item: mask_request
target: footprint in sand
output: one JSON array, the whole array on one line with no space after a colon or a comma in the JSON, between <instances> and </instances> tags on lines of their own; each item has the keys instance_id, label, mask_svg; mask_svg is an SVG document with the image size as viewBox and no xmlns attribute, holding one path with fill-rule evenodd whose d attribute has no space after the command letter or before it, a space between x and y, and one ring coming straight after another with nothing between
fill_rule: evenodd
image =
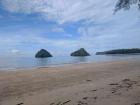
<instances>
[{"instance_id":1,"label":"footprint in sand","mask_svg":"<svg viewBox=\"0 0 140 105\"><path fill-rule=\"evenodd\" d=\"M23 105L25 103L18 103L20 104L15 104L18 105Z\"/></svg>"},{"instance_id":2,"label":"footprint in sand","mask_svg":"<svg viewBox=\"0 0 140 105\"><path fill-rule=\"evenodd\" d=\"M131 105L140 105L140 103L134 103Z\"/></svg>"},{"instance_id":3,"label":"footprint in sand","mask_svg":"<svg viewBox=\"0 0 140 105\"><path fill-rule=\"evenodd\" d=\"M69 101L61 102L61 101L57 103L52 103L49 105L65 105L71 101L72 100L67 100Z\"/></svg>"},{"instance_id":4,"label":"footprint in sand","mask_svg":"<svg viewBox=\"0 0 140 105\"><path fill-rule=\"evenodd\" d=\"M97 91L97 89L93 89L95 90L90 90L93 92Z\"/></svg>"},{"instance_id":5,"label":"footprint in sand","mask_svg":"<svg viewBox=\"0 0 140 105\"><path fill-rule=\"evenodd\" d=\"M76 105L88 105L88 103L82 101L78 101L78 104Z\"/></svg>"},{"instance_id":6,"label":"footprint in sand","mask_svg":"<svg viewBox=\"0 0 140 105\"><path fill-rule=\"evenodd\" d=\"M84 100L87 100L89 98L87 97L83 97Z\"/></svg>"},{"instance_id":7,"label":"footprint in sand","mask_svg":"<svg viewBox=\"0 0 140 105\"><path fill-rule=\"evenodd\" d=\"M91 82L93 80L86 80L87 82Z\"/></svg>"},{"instance_id":8,"label":"footprint in sand","mask_svg":"<svg viewBox=\"0 0 140 105\"><path fill-rule=\"evenodd\" d=\"M137 81L133 81L129 79L124 79L120 82L122 83L112 83L108 85L114 86L116 86L112 88L111 91L112 93L116 93L122 89L125 89L127 91L132 88L134 87L132 86L139 83Z\"/></svg>"},{"instance_id":9,"label":"footprint in sand","mask_svg":"<svg viewBox=\"0 0 140 105\"><path fill-rule=\"evenodd\" d=\"M120 85L117 83L112 83L108 85L113 85L111 86L116 85Z\"/></svg>"}]
</instances>

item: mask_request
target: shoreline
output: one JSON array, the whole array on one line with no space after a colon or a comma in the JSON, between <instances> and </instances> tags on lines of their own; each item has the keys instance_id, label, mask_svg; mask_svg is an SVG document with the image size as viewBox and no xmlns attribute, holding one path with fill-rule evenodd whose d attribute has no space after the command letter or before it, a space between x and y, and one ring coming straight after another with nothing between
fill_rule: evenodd
<instances>
[{"instance_id":1,"label":"shoreline","mask_svg":"<svg viewBox=\"0 0 140 105\"><path fill-rule=\"evenodd\" d=\"M68 66L76 65L83 64L89 64L96 63L94 64L99 63L112 62L120 61L133 60L137 60L135 59L139 60L139 58L126 58L124 59L119 59L109 60L95 61L79 62L75 63L68 63L58 64L54 64L46 66L42 66L32 67L25 67L11 68L0 68L0 71L23 71L21 70L27 71L25 70L29 71L27 70L32 70L44 68L52 68L57 67L61 67L65 66L63 67Z\"/></svg>"}]
</instances>

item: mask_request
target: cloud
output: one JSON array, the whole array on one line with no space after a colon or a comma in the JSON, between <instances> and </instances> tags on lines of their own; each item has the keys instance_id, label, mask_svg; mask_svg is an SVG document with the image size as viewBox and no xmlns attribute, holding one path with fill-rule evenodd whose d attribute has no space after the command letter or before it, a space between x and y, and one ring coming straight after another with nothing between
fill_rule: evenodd
<instances>
[{"instance_id":1,"label":"cloud","mask_svg":"<svg viewBox=\"0 0 140 105\"><path fill-rule=\"evenodd\" d=\"M87 48L94 48L94 50L105 50L119 48L125 48L140 47L140 42L139 38L140 38L139 34L140 32L139 28L140 24L139 25L139 20L138 15L139 17L139 12L136 7L133 6L129 11L121 11L115 15L108 17L110 19L107 19L101 22L97 21L95 22L91 20L89 21L85 21L84 25L79 27L78 31L81 36L81 40L86 42L91 46ZM105 13L104 15L106 15Z\"/></svg>"},{"instance_id":2,"label":"cloud","mask_svg":"<svg viewBox=\"0 0 140 105\"><path fill-rule=\"evenodd\" d=\"M115 2L111 0L105 1L107 0L75 0L54 0L3 0L1 1L4 8L5 9L10 12L16 13L21 12L26 14L37 13L42 14L42 15L44 19L48 19L53 20L61 24L68 22L75 22L83 20L91 20L95 19L95 21L99 20L98 21L106 19L110 16L112 15L113 11L113 6ZM102 15L105 14L107 15Z\"/></svg>"},{"instance_id":3,"label":"cloud","mask_svg":"<svg viewBox=\"0 0 140 105\"><path fill-rule=\"evenodd\" d=\"M21 52L17 49L13 49L10 51L14 54L17 54Z\"/></svg>"},{"instance_id":4,"label":"cloud","mask_svg":"<svg viewBox=\"0 0 140 105\"><path fill-rule=\"evenodd\" d=\"M61 33L65 32L63 28L57 27L56 27L51 30L54 32Z\"/></svg>"}]
</instances>

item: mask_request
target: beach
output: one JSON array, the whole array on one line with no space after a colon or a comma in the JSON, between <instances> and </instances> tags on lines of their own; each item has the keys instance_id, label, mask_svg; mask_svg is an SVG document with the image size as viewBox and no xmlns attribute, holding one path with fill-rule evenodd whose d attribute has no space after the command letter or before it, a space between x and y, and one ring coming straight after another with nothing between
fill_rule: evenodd
<instances>
[{"instance_id":1,"label":"beach","mask_svg":"<svg viewBox=\"0 0 140 105\"><path fill-rule=\"evenodd\" d=\"M127 60L99 62L90 63L74 64L55 67L45 67L28 70L12 71L0 71L0 105L140 105L140 60L131 59Z\"/></svg>"}]
</instances>

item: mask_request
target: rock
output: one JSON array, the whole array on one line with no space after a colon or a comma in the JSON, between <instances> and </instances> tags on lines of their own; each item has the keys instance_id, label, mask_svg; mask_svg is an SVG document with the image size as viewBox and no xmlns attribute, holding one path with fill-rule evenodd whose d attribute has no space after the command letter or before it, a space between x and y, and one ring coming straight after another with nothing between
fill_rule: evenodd
<instances>
[{"instance_id":1,"label":"rock","mask_svg":"<svg viewBox=\"0 0 140 105\"><path fill-rule=\"evenodd\" d=\"M90 54L83 48L80 49L72 53L71 52L71 56L90 56Z\"/></svg>"},{"instance_id":2,"label":"rock","mask_svg":"<svg viewBox=\"0 0 140 105\"><path fill-rule=\"evenodd\" d=\"M47 50L43 49L42 49L36 53L35 57L37 58L41 58L52 57L52 56Z\"/></svg>"}]
</instances>

